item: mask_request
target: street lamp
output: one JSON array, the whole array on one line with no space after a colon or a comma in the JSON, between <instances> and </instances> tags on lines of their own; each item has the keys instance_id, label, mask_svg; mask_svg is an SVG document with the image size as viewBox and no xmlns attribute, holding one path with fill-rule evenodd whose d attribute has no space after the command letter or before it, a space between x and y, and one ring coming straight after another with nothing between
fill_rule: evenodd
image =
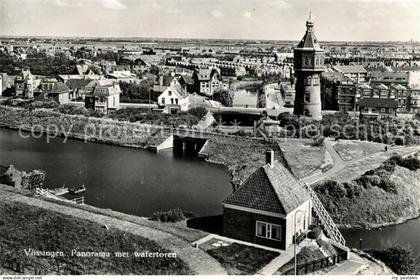
<instances>
[{"instance_id":1,"label":"street lamp","mask_svg":"<svg viewBox=\"0 0 420 280\"><path fill-rule=\"evenodd\" d=\"M297 210L294 215L294 275L297 275L297 265L296 248L297 239L296 236L296 217L299 212L304 215L305 218L305 212L302 210Z\"/></svg>"}]
</instances>

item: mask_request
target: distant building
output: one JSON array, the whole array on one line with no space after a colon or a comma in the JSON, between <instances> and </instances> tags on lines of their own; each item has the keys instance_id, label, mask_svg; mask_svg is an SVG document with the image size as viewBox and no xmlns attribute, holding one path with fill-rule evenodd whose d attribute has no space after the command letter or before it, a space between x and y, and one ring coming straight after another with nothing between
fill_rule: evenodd
<instances>
[{"instance_id":1,"label":"distant building","mask_svg":"<svg viewBox=\"0 0 420 280\"><path fill-rule=\"evenodd\" d=\"M120 97L121 91L120 87L117 83L108 81L102 81L100 80L98 85L92 94L87 94L85 97L85 108L90 109L107 114L111 111L119 110L120 106Z\"/></svg>"},{"instance_id":2,"label":"distant building","mask_svg":"<svg viewBox=\"0 0 420 280\"><path fill-rule=\"evenodd\" d=\"M76 65L74 70L73 73L73 74L82 75L94 75L93 71L89 69L89 66L85 64L83 65Z\"/></svg>"},{"instance_id":3,"label":"distant building","mask_svg":"<svg viewBox=\"0 0 420 280\"><path fill-rule=\"evenodd\" d=\"M200 68L195 71L193 75L194 84L194 88L196 93L201 94L208 96L212 96L215 90L222 88L223 88L223 83L221 79L221 75L219 70L216 68Z\"/></svg>"},{"instance_id":4,"label":"distant building","mask_svg":"<svg viewBox=\"0 0 420 280\"><path fill-rule=\"evenodd\" d=\"M33 97L33 93L35 89L38 85L40 81L35 79L31 72L29 68L25 68L16 76L14 86L15 84L15 91L17 96L23 96L28 98L32 98Z\"/></svg>"},{"instance_id":5,"label":"distant building","mask_svg":"<svg viewBox=\"0 0 420 280\"><path fill-rule=\"evenodd\" d=\"M366 97L359 100L360 114L361 118L374 119L372 120L378 119L382 119L388 117L395 117L397 113L398 103L396 100L389 99L383 98L376 98Z\"/></svg>"},{"instance_id":6,"label":"distant building","mask_svg":"<svg viewBox=\"0 0 420 280\"><path fill-rule=\"evenodd\" d=\"M362 83L367 81L368 74L367 70L362 66L364 65L336 65L331 67L333 68L332 69L337 72L341 73L346 77L357 83Z\"/></svg>"},{"instance_id":7,"label":"distant building","mask_svg":"<svg viewBox=\"0 0 420 280\"><path fill-rule=\"evenodd\" d=\"M62 82L52 81L44 81L46 82L41 82L41 83L35 90L33 96L34 100L39 101L54 101L58 103L59 104L65 104L69 103L70 99L69 98L70 89Z\"/></svg>"},{"instance_id":8,"label":"distant building","mask_svg":"<svg viewBox=\"0 0 420 280\"><path fill-rule=\"evenodd\" d=\"M294 114L308 116L318 120L322 118L321 109L320 73L324 72L324 50L321 48L313 30L314 24L310 17L306 23L307 30L303 38L294 50L294 69L297 80L296 81L296 93L294 105Z\"/></svg>"},{"instance_id":9,"label":"distant building","mask_svg":"<svg viewBox=\"0 0 420 280\"><path fill-rule=\"evenodd\" d=\"M0 96L9 96L13 94L15 92L11 92L13 91L13 81L12 77L11 77L5 73L0 73Z\"/></svg>"},{"instance_id":10,"label":"distant building","mask_svg":"<svg viewBox=\"0 0 420 280\"><path fill-rule=\"evenodd\" d=\"M97 84L97 80L86 78L88 79L69 79L65 82L66 86L70 89L69 99L74 101L79 100L84 100L86 94L89 94L93 92Z\"/></svg>"},{"instance_id":11,"label":"distant building","mask_svg":"<svg viewBox=\"0 0 420 280\"><path fill-rule=\"evenodd\" d=\"M189 108L189 95L187 91L185 86L182 86L178 79L179 78L174 78L170 85L158 98L158 105L165 108L165 112L170 113L174 113L180 111L187 111Z\"/></svg>"},{"instance_id":12,"label":"distant building","mask_svg":"<svg viewBox=\"0 0 420 280\"><path fill-rule=\"evenodd\" d=\"M280 163L274 160L274 152L270 150L267 154L267 164L258 169L232 194L225 199L223 203L223 234L229 237L266 246L284 250L292 244L295 237L307 231L311 223L312 215L312 203L309 195L295 176ZM296 218L296 229L294 224Z\"/></svg>"}]
</instances>

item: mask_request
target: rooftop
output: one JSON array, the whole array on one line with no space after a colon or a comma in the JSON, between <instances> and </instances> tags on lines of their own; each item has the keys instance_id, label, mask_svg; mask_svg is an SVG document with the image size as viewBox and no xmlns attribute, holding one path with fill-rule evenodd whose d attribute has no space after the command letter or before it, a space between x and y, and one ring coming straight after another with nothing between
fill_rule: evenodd
<instances>
[{"instance_id":1,"label":"rooftop","mask_svg":"<svg viewBox=\"0 0 420 280\"><path fill-rule=\"evenodd\" d=\"M309 195L295 176L279 162L275 161L271 167L269 163L267 164L257 170L245 181L241 187L227 198L225 199L224 203L227 204L245 207L259 210L272 212L286 215L290 213L298 207L310 199Z\"/></svg>"},{"instance_id":2,"label":"rooftop","mask_svg":"<svg viewBox=\"0 0 420 280\"><path fill-rule=\"evenodd\" d=\"M359 106L362 107L385 108L398 108L398 101L392 99L384 98L361 98L359 102Z\"/></svg>"}]
</instances>

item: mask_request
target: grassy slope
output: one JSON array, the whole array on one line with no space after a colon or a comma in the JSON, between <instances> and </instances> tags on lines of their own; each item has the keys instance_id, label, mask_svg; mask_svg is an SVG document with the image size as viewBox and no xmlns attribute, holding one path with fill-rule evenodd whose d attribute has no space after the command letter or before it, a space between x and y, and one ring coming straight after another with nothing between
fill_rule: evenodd
<instances>
[{"instance_id":1,"label":"grassy slope","mask_svg":"<svg viewBox=\"0 0 420 280\"><path fill-rule=\"evenodd\" d=\"M313 140L305 139L284 139L283 141L279 141L279 144L283 152L288 164L297 178L302 178L311 174L320 168L324 162L325 156L325 146L317 147L312 145Z\"/></svg>"},{"instance_id":2,"label":"grassy slope","mask_svg":"<svg viewBox=\"0 0 420 280\"><path fill-rule=\"evenodd\" d=\"M257 169L265 164L265 153L269 148L275 151L275 159L277 159L284 163L285 162L282 157L280 149L277 143L269 143L262 140L249 139L241 137L212 137L206 150L209 156L209 161L224 164L228 169L232 176L232 182L235 186L239 185Z\"/></svg>"},{"instance_id":3,"label":"grassy slope","mask_svg":"<svg viewBox=\"0 0 420 280\"><path fill-rule=\"evenodd\" d=\"M375 227L402 222L408 219L416 217L420 215L420 170L414 171L398 166L394 170L391 175L390 180L397 185L397 193L388 192L376 186L368 188L361 188L361 194L352 198L346 196L338 198L327 194L318 192L320 199L335 221L337 223L343 226L350 226Z\"/></svg>"},{"instance_id":4,"label":"grassy slope","mask_svg":"<svg viewBox=\"0 0 420 280\"><path fill-rule=\"evenodd\" d=\"M209 254L217 260L223 265L230 275L252 275L256 273L265 266L273 259L279 255L279 253L258 248L246 246L242 244L233 243L228 246L225 246L213 249L207 250L208 255Z\"/></svg>"},{"instance_id":5,"label":"grassy slope","mask_svg":"<svg viewBox=\"0 0 420 280\"><path fill-rule=\"evenodd\" d=\"M79 258L70 256L71 249L76 249L82 251L101 251L116 252L120 251L137 252L149 251L154 252L168 252L152 241L125 233L114 229L106 230L101 225L81 219L76 219L41 209L37 208L29 208L25 205L18 203L3 202L0 206L0 246L1 250L0 259L1 264L15 257L25 267L25 273L58 274L153 274L191 274L185 263L178 259L164 258L112 258ZM63 250L68 256L54 258L25 256L24 249L32 248L36 250Z\"/></svg>"}]
</instances>

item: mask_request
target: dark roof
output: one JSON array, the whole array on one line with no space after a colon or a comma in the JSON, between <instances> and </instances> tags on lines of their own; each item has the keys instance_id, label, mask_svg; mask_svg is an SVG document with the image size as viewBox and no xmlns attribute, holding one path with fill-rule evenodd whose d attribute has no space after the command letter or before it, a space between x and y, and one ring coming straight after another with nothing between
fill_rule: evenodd
<instances>
[{"instance_id":1,"label":"dark roof","mask_svg":"<svg viewBox=\"0 0 420 280\"><path fill-rule=\"evenodd\" d=\"M226 198L224 203L227 204L250 208L258 210L273 212L287 215L305 202L310 199L309 195L295 176L280 163L276 161L272 167L268 164L261 167L250 176L239 189Z\"/></svg>"},{"instance_id":2,"label":"dark roof","mask_svg":"<svg viewBox=\"0 0 420 280\"><path fill-rule=\"evenodd\" d=\"M184 81L187 85L188 84L193 85L194 83L194 81L192 77L187 75L182 75L181 77Z\"/></svg>"},{"instance_id":3,"label":"dark roof","mask_svg":"<svg viewBox=\"0 0 420 280\"><path fill-rule=\"evenodd\" d=\"M64 93L69 91L69 88L62 82L59 82L55 83L51 90L52 93Z\"/></svg>"},{"instance_id":4,"label":"dark roof","mask_svg":"<svg viewBox=\"0 0 420 280\"><path fill-rule=\"evenodd\" d=\"M366 107L385 108L398 108L398 103L396 100L384 98L374 98L368 97L370 98L363 97L365 98L360 99L359 104L360 107Z\"/></svg>"},{"instance_id":5,"label":"dark roof","mask_svg":"<svg viewBox=\"0 0 420 280\"><path fill-rule=\"evenodd\" d=\"M83 89L93 80L89 79L70 79L65 83L68 88L73 89Z\"/></svg>"},{"instance_id":6,"label":"dark roof","mask_svg":"<svg viewBox=\"0 0 420 280\"><path fill-rule=\"evenodd\" d=\"M317 39L314 33L313 28L314 25L312 21L308 20L306 23L307 29L305 34L301 41L299 43L297 47L298 48L307 48L321 50L321 48Z\"/></svg>"},{"instance_id":7,"label":"dark roof","mask_svg":"<svg viewBox=\"0 0 420 280\"><path fill-rule=\"evenodd\" d=\"M374 80L384 81L388 80L395 81L407 81L408 77L408 73L406 72L386 72L376 71L372 71L371 74L371 79Z\"/></svg>"}]
</instances>

